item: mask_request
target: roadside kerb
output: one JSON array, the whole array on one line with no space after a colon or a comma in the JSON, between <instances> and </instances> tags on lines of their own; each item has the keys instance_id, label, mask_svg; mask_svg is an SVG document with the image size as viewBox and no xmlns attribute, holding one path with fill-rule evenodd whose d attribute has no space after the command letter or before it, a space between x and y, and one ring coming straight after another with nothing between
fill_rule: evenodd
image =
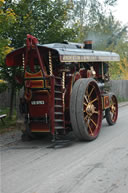
<instances>
[{"instance_id":1,"label":"roadside kerb","mask_svg":"<svg viewBox=\"0 0 128 193\"><path fill-rule=\"evenodd\" d=\"M126 102L122 102L118 104L119 108L121 107L128 106L128 101Z\"/></svg>"}]
</instances>

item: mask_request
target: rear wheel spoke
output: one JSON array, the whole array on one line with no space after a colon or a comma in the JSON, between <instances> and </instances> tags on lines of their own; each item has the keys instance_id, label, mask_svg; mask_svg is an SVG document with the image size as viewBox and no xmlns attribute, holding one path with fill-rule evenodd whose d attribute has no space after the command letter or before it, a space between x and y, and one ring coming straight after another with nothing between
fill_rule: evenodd
<instances>
[{"instance_id":1,"label":"rear wheel spoke","mask_svg":"<svg viewBox=\"0 0 128 193\"><path fill-rule=\"evenodd\" d=\"M85 99L88 104L89 102L86 95L85 94L84 99Z\"/></svg>"},{"instance_id":2,"label":"rear wheel spoke","mask_svg":"<svg viewBox=\"0 0 128 193\"><path fill-rule=\"evenodd\" d=\"M100 113L97 111L92 112L95 114L96 114Z\"/></svg>"},{"instance_id":3,"label":"rear wheel spoke","mask_svg":"<svg viewBox=\"0 0 128 193\"><path fill-rule=\"evenodd\" d=\"M97 124L93 121L94 120L90 118L90 120L95 126L96 128Z\"/></svg>"},{"instance_id":4,"label":"rear wheel spoke","mask_svg":"<svg viewBox=\"0 0 128 193\"><path fill-rule=\"evenodd\" d=\"M82 103L86 106L88 105L86 103Z\"/></svg>"},{"instance_id":5,"label":"rear wheel spoke","mask_svg":"<svg viewBox=\"0 0 128 193\"><path fill-rule=\"evenodd\" d=\"M87 114L84 118L85 121L88 121L88 116Z\"/></svg>"},{"instance_id":6,"label":"rear wheel spoke","mask_svg":"<svg viewBox=\"0 0 128 193\"><path fill-rule=\"evenodd\" d=\"M91 104L98 100L98 98L96 98L90 102Z\"/></svg>"},{"instance_id":7,"label":"rear wheel spoke","mask_svg":"<svg viewBox=\"0 0 128 193\"><path fill-rule=\"evenodd\" d=\"M93 137L94 135L94 134L90 125L88 123L88 127L90 132Z\"/></svg>"},{"instance_id":8,"label":"rear wheel spoke","mask_svg":"<svg viewBox=\"0 0 128 193\"><path fill-rule=\"evenodd\" d=\"M93 87L88 96L89 99L91 95L94 90L94 87Z\"/></svg>"}]
</instances>

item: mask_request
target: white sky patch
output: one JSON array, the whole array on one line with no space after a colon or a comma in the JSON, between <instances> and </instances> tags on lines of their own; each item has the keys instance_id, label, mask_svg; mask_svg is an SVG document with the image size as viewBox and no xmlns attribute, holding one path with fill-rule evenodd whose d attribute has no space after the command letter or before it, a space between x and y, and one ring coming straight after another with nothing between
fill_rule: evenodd
<instances>
[{"instance_id":1,"label":"white sky patch","mask_svg":"<svg viewBox=\"0 0 128 193\"><path fill-rule=\"evenodd\" d=\"M118 20L123 24L128 24L128 0L118 0L117 3L117 5L112 8L113 14L117 20Z\"/></svg>"}]
</instances>

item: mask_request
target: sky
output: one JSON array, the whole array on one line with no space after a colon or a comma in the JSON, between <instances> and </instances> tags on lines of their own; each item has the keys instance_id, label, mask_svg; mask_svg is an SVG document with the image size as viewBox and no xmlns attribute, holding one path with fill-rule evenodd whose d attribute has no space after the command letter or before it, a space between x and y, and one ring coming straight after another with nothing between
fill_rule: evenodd
<instances>
[{"instance_id":1,"label":"sky","mask_svg":"<svg viewBox=\"0 0 128 193\"><path fill-rule=\"evenodd\" d=\"M128 24L128 0L118 0L117 3L117 5L111 10L113 10L113 14L117 20L118 20L123 24Z\"/></svg>"}]
</instances>

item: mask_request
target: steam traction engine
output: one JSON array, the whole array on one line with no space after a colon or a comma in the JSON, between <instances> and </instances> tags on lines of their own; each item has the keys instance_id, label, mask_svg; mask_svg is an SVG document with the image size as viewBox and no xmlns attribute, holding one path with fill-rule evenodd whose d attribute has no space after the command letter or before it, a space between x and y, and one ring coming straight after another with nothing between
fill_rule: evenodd
<instances>
[{"instance_id":1,"label":"steam traction engine","mask_svg":"<svg viewBox=\"0 0 128 193\"><path fill-rule=\"evenodd\" d=\"M95 139L98 135L100 131L102 120L105 117L109 125L115 124L118 116L118 105L116 97L113 93L108 92L106 85L109 81L108 66L108 61L119 61L119 55L111 52L95 51L91 49L91 42L85 42L85 44L70 43L66 42L40 45L35 37L27 34L27 39L26 46L18 49L8 54L6 58L6 63L8 67L15 66L21 66L23 69L23 78L17 76L17 80L22 84L24 84L24 95L20 100L20 110L23 115L24 113L25 121L25 127L24 136L32 138L34 137L36 133L45 133L43 132L51 133L55 139L59 136L67 133L73 130L77 138L81 140L86 140L90 141Z\"/></svg>"}]
</instances>

